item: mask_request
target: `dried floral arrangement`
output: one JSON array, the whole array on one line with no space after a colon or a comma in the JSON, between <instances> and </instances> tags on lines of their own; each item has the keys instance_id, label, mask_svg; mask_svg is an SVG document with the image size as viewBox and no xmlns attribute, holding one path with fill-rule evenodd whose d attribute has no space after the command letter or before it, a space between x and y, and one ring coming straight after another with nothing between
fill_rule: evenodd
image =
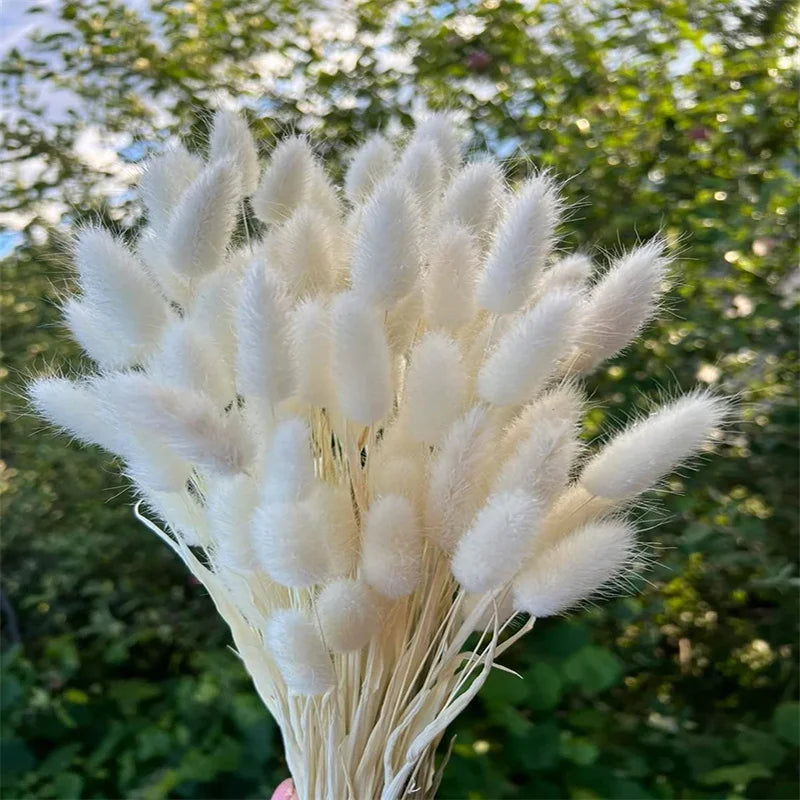
<instances>
[{"instance_id":1,"label":"dried floral arrangement","mask_svg":"<svg viewBox=\"0 0 800 800\"><path fill-rule=\"evenodd\" d=\"M447 726L476 694L504 651L543 618L622 588L644 559L628 510L638 497L706 446L727 412L724 400L696 391L672 401L586 453L578 436L586 404L579 378L627 346L656 311L670 261L661 238L641 245L596 274L587 256L556 254L557 232L564 209L553 177L536 173L512 190L494 159L463 161L461 134L447 115L435 114L419 123L402 148L375 134L353 154L342 188L334 187L305 137L288 137L276 145L264 170L247 124L233 112L218 112L212 123L206 160L178 146L150 160L138 185L148 222L134 249L97 227L77 231L73 254L80 294L63 303L65 324L97 367L77 379L43 376L29 386L34 410L74 437L118 454L139 496L136 515L175 551L212 597L262 700L282 729L287 761L301 799L432 797L440 775L433 756Z\"/></svg>"}]
</instances>

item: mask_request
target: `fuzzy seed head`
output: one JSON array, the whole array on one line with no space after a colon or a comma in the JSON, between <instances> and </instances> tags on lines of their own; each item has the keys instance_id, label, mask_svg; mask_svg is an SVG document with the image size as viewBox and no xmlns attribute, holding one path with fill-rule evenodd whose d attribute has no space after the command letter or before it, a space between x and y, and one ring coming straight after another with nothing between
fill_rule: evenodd
<instances>
[{"instance_id":1,"label":"fuzzy seed head","mask_svg":"<svg viewBox=\"0 0 800 800\"><path fill-rule=\"evenodd\" d=\"M351 267L351 279L353 290L366 301L385 309L390 308L411 290L417 278L420 268L420 222L418 209L412 193L405 182L389 179L378 186L364 208L359 229L355 239Z\"/></svg>"},{"instance_id":2,"label":"fuzzy seed head","mask_svg":"<svg viewBox=\"0 0 800 800\"><path fill-rule=\"evenodd\" d=\"M238 392L246 398L257 400L272 408L293 393L294 377L289 355L289 303L283 283L258 259L253 259L244 275L239 288L235 314L237 343L236 366L236 382Z\"/></svg>"},{"instance_id":3,"label":"fuzzy seed head","mask_svg":"<svg viewBox=\"0 0 800 800\"><path fill-rule=\"evenodd\" d=\"M466 375L458 346L453 339L442 333L432 332L425 335L412 351L406 382L406 410L409 435L416 441L434 444L439 441L462 410L466 388Z\"/></svg>"},{"instance_id":4,"label":"fuzzy seed head","mask_svg":"<svg viewBox=\"0 0 800 800\"><path fill-rule=\"evenodd\" d=\"M481 242L491 233L497 221L504 199L504 180L502 170L496 163L488 160L475 162L464 166L455 176L445 192L442 202L441 219L454 222L466 228Z\"/></svg>"},{"instance_id":5,"label":"fuzzy seed head","mask_svg":"<svg viewBox=\"0 0 800 800\"><path fill-rule=\"evenodd\" d=\"M87 382L75 382L62 377L37 378L27 386L29 400L35 412L55 426L87 444L96 444L113 453L121 453L127 440L107 412L100 397Z\"/></svg>"},{"instance_id":6,"label":"fuzzy seed head","mask_svg":"<svg viewBox=\"0 0 800 800\"><path fill-rule=\"evenodd\" d=\"M308 205L301 205L273 234L270 249L275 268L285 282L291 294L298 297L312 296L320 292L327 292L332 286L336 269L336 252L335 243L338 231L328 216L321 209Z\"/></svg>"},{"instance_id":7,"label":"fuzzy seed head","mask_svg":"<svg viewBox=\"0 0 800 800\"><path fill-rule=\"evenodd\" d=\"M697 453L708 442L713 431L725 420L726 408L724 401L705 392L699 391L680 398L631 426L610 441L589 463L581 474L580 482L589 492L600 497L616 500L630 499L652 487L678 466Z\"/></svg>"},{"instance_id":8,"label":"fuzzy seed head","mask_svg":"<svg viewBox=\"0 0 800 800\"><path fill-rule=\"evenodd\" d=\"M313 406L326 407L331 406L333 390L333 378L331 372L331 338L329 310L322 300L314 298L302 301L292 310L289 321L289 333L291 360L293 364L297 396L303 401Z\"/></svg>"},{"instance_id":9,"label":"fuzzy seed head","mask_svg":"<svg viewBox=\"0 0 800 800\"><path fill-rule=\"evenodd\" d=\"M391 407L393 394L389 347L377 313L358 296L353 293L345 293L334 298L331 307L331 332L333 373L338 403L342 413L349 419L366 427L386 417Z\"/></svg>"},{"instance_id":10,"label":"fuzzy seed head","mask_svg":"<svg viewBox=\"0 0 800 800\"><path fill-rule=\"evenodd\" d=\"M222 264L236 220L242 195L241 180L233 162L227 160L214 163L205 168L182 196L171 218L165 237L165 245L168 262L173 270L186 278L195 279L212 272Z\"/></svg>"},{"instance_id":11,"label":"fuzzy seed head","mask_svg":"<svg viewBox=\"0 0 800 800\"><path fill-rule=\"evenodd\" d=\"M573 254L559 260L543 273L539 282L539 292L545 293L558 289L574 290L582 288L588 280L591 274L592 268L591 260L586 256L581 254Z\"/></svg>"},{"instance_id":12,"label":"fuzzy seed head","mask_svg":"<svg viewBox=\"0 0 800 800\"><path fill-rule=\"evenodd\" d=\"M358 529L354 515L353 506L348 487L319 482L315 484L312 494L306 502L314 528L321 531L327 552L328 564L328 575L332 577L348 576L355 572L359 556L359 542Z\"/></svg>"},{"instance_id":13,"label":"fuzzy seed head","mask_svg":"<svg viewBox=\"0 0 800 800\"><path fill-rule=\"evenodd\" d=\"M454 331L468 324L474 317L477 309L475 301L475 285L479 265L478 252L472 236L467 228L457 223L444 223L432 242L427 271L424 278L424 316L430 326Z\"/></svg>"},{"instance_id":14,"label":"fuzzy seed head","mask_svg":"<svg viewBox=\"0 0 800 800\"><path fill-rule=\"evenodd\" d=\"M478 392L482 399L497 406L521 404L532 399L544 388L547 381L555 372L560 360L570 352L576 303L574 294L562 291L554 291L541 299L533 309L518 316L501 338L481 369L478 378Z\"/></svg>"},{"instance_id":15,"label":"fuzzy seed head","mask_svg":"<svg viewBox=\"0 0 800 800\"><path fill-rule=\"evenodd\" d=\"M395 178L410 187L421 209L429 210L437 201L443 178L443 168L437 144L433 140L417 139L411 141L402 154Z\"/></svg>"},{"instance_id":16,"label":"fuzzy seed head","mask_svg":"<svg viewBox=\"0 0 800 800\"><path fill-rule=\"evenodd\" d=\"M540 506L534 497L521 489L491 495L486 504L478 513L470 527L460 539L452 561L453 575L467 592L485 592L500 588L511 579L518 570L521 562L530 549L535 537L540 516Z\"/></svg>"},{"instance_id":17,"label":"fuzzy seed head","mask_svg":"<svg viewBox=\"0 0 800 800\"><path fill-rule=\"evenodd\" d=\"M578 346L573 367L576 371L587 372L629 345L641 329L655 313L669 262L664 253L664 241L657 238L617 260L592 290L581 310L580 327L577 333Z\"/></svg>"},{"instance_id":18,"label":"fuzzy seed head","mask_svg":"<svg viewBox=\"0 0 800 800\"><path fill-rule=\"evenodd\" d=\"M366 517L363 536L361 569L365 580L381 595L391 598L400 598L414 591L420 576L422 553L422 536L413 507L406 497L389 494L380 497L373 502Z\"/></svg>"},{"instance_id":19,"label":"fuzzy seed head","mask_svg":"<svg viewBox=\"0 0 800 800\"><path fill-rule=\"evenodd\" d=\"M229 110L219 110L214 116L209 138L209 159L212 163L224 160L232 161L242 182L242 190L245 196L252 195L258 184L259 166L257 149L246 121L238 114Z\"/></svg>"},{"instance_id":20,"label":"fuzzy seed head","mask_svg":"<svg viewBox=\"0 0 800 800\"><path fill-rule=\"evenodd\" d=\"M439 152L440 159L446 171L451 172L459 166L461 160L463 136L452 114L445 112L436 112L418 121L411 140L410 145L420 140L429 140L434 142Z\"/></svg>"},{"instance_id":21,"label":"fuzzy seed head","mask_svg":"<svg viewBox=\"0 0 800 800\"><path fill-rule=\"evenodd\" d=\"M453 423L437 451L430 470L424 517L427 535L445 552L451 552L468 526L480 503L481 477L484 473L492 438L492 433L485 410L475 406Z\"/></svg>"},{"instance_id":22,"label":"fuzzy seed head","mask_svg":"<svg viewBox=\"0 0 800 800\"><path fill-rule=\"evenodd\" d=\"M358 580L347 578L341 578L325 586L316 599L316 612L320 622L325 644L332 652L348 652L362 649L377 631L380 624L380 618L378 610L379 598L367 584Z\"/></svg>"},{"instance_id":23,"label":"fuzzy seed head","mask_svg":"<svg viewBox=\"0 0 800 800\"><path fill-rule=\"evenodd\" d=\"M258 563L274 581L283 586L295 588L309 587L324 581L329 576L329 565L323 530L314 524L314 518L308 504L299 502L273 502L265 501L255 510L252 520L252 543Z\"/></svg>"},{"instance_id":24,"label":"fuzzy seed head","mask_svg":"<svg viewBox=\"0 0 800 800\"><path fill-rule=\"evenodd\" d=\"M394 150L391 144L380 134L375 134L367 139L355 152L346 172L344 187L347 198L355 205L365 201L378 183L387 176L393 167Z\"/></svg>"},{"instance_id":25,"label":"fuzzy seed head","mask_svg":"<svg viewBox=\"0 0 800 800\"><path fill-rule=\"evenodd\" d=\"M514 580L514 607L538 618L559 614L588 599L610 584L631 566L635 550L635 530L623 521L609 521L590 524L571 533L552 546L533 553L529 564Z\"/></svg>"},{"instance_id":26,"label":"fuzzy seed head","mask_svg":"<svg viewBox=\"0 0 800 800\"><path fill-rule=\"evenodd\" d=\"M251 518L258 501L258 485L250 475L239 474L213 482L208 489L206 497L208 518L214 541L214 557L217 563L224 568L241 572L249 572L255 568L256 562L251 535Z\"/></svg>"},{"instance_id":27,"label":"fuzzy seed head","mask_svg":"<svg viewBox=\"0 0 800 800\"><path fill-rule=\"evenodd\" d=\"M203 162L198 156L189 153L182 145L178 144L148 161L138 183L138 193L145 206L149 225L161 235L169 224L172 214L183 194L198 176L203 168Z\"/></svg>"},{"instance_id":28,"label":"fuzzy seed head","mask_svg":"<svg viewBox=\"0 0 800 800\"><path fill-rule=\"evenodd\" d=\"M478 284L478 302L480 306L496 314L511 313L522 307L530 292L535 279L541 271L552 246L561 208L561 204L553 181L545 175L538 175L530 178L509 203L491 246L485 268Z\"/></svg>"},{"instance_id":29,"label":"fuzzy seed head","mask_svg":"<svg viewBox=\"0 0 800 800\"><path fill-rule=\"evenodd\" d=\"M291 418L276 424L266 460L266 474L262 488L262 497L268 503L302 500L309 495L315 483L314 467L310 445L311 434L307 423L302 418Z\"/></svg>"},{"instance_id":30,"label":"fuzzy seed head","mask_svg":"<svg viewBox=\"0 0 800 800\"><path fill-rule=\"evenodd\" d=\"M66 313L68 326L74 329L86 352L104 367L114 368L133 365L152 349L169 317L167 305L154 282L131 252L108 232L99 228L87 228L80 233L75 243L74 258L82 298L81 305L69 304ZM112 344L102 340L110 338L116 341Z\"/></svg>"},{"instance_id":31,"label":"fuzzy seed head","mask_svg":"<svg viewBox=\"0 0 800 800\"><path fill-rule=\"evenodd\" d=\"M269 163L263 173L259 184L252 198L252 207L257 217L267 225L284 221L307 199L314 169L314 155L306 139L301 137L290 137L280 142L274 149Z\"/></svg>"},{"instance_id":32,"label":"fuzzy seed head","mask_svg":"<svg viewBox=\"0 0 800 800\"><path fill-rule=\"evenodd\" d=\"M274 613L268 621L264 633L265 644L274 660L289 691L299 695L317 695L325 693L335 685L335 677L329 657L316 626L299 611L295 609L283 609Z\"/></svg>"}]
</instances>

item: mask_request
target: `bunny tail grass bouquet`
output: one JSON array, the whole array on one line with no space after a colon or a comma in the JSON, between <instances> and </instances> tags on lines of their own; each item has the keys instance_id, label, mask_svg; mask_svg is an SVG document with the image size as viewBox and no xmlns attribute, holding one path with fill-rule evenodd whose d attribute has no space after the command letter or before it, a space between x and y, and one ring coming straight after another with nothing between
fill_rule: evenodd
<instances>
[{"instance_id":1,"label":"bunny tail grass bouquet","mask_svg":"<svg viewBox=\"0 0 800 800\"><path fill-rule=\"evenodd\" d=\"M205 160L179 146L152 159L138 184L148 221L134 248L95 226L78 231L73 250L79 293L64 302L64 321L96 367L78 380L42 376L28 389L36 411L73 436L117 454L137 490L137 516L172 548L209 592L264 703L280 726L297 793L304 800L433 797L439 777L433 754L448 725L475 696L505 650L543 618L620 589L643 558L634 526L623 514L640 495L705 447L726 413L724 401L695 390L637 421L588 454L577 438L585 406L579 378L628 345L655 312L669 262L661 238L637 247L595 275L586 256L553 254L563 205L554 179L540 173L511 188L493 159L462 161L462 142L448 115L433 115L419 123L401 150L377 134L354 153L341 188L333 185L304 137L279 141L263 171L247 124L230 111L214 117Z\"/></svg>"}]
</instances>

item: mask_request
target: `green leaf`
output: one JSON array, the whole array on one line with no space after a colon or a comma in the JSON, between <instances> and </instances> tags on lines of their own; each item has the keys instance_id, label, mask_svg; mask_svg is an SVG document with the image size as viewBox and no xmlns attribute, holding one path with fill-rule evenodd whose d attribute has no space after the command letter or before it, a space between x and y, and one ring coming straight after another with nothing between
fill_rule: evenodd
<instances>
[{"instance_id":1,"label":"green leaf","mask_svg":"<svg viewBox=\"0 0 800 800\"><path fill-rule=\"evenodd\" d=\"M72 798L80 798L84 784L84 780L81 775L71 772L64 772L56 777L49 785L49 796L66 800L72 800Z\"/></svg>"},{"instance_id":2,"label":"green leaf","mask_svg":"<svg viewBox=\"0 0 800 800\"><path fill-rule=\"evenodd\" d=\"M606 648L590 645L582 648L564 663L564 674L569 681L578 685L586 694L594 694L602 691L616 684L623 675L624 667L620 659L612 652Z\"/></svg>"},{"instance_id":3,"label":"green leaf","mask_svg":"<svg viewBox=\"0 0 800 800\"><path fill-rule=\"evenodd\" d=\"M0 742L0 762L5 775L22 772L32 768L36 762L33 754L24 742L17 739Z\"/></svg>"},{"instance_id":4,"label":"green leaf","mask_svg":"<svg viewBox=\"0 0 800 800\"><path fill-rule=\"evenodd\" d=\"M527 706L534 710L545 710L553 708L557 705L561 697L562 687L562 682L558 673L554 668L543 662L537 662L532 668L525 673L524 678L528 691Z\"/></svg>"},{"instance_id":5,"label":"green leaf","mask_svg":"<svg viewBox=\"0 0 800 800\"><path fill-rule=\"evenodd\" d=\"M506 707L521 704L527 696L529 688L526 682L517 677L498 670L493 670L482 687L480 695L489 709Z\"/></svg>"},{"instance_id":6,"label":"green leaf","mask_svg":"<svg viewBox=\"0 0 800 800\"><path fill-rule=\"evenodd\" d=\"M745 787L752 779L770 777L771 771L761 763L749 762L743 764L721 767L710 771L700 776L700 782L706 785L729 784L735 787Z\"/></svg>"},{"instance_id":7,"label":"green leaf","mask_svg":"<svg viewBox=\"0 0 800 800\"><path fill-rule=\"evenodd\" d=\"M560 755L565 759L582 766L587 766L594 763L597 759L599 755L599 749L595 744L586 738L578 737L574 737L566 731L561 738L559 749Z\"/></svg>"},{"instance_id":8,"label":"green leaf","mask_svg":"<svg viewBox=\"0 0 800 800\"><path fill-rule=\"evenodd\" d=\"M800 746L800 703L794 702L787 702L777 706L773 713L772 723L773 729L779 737L786 742L795 746Z\"/></svg>"},{"instance_id":9,"label":"green leaf","mask_svg":"<svg viewBox=\"0 0 800 800\"><path fill-rule=\"evenodd\" d=\"M553 766L558 762L559 753L560 731L554 723L550 722L535 727L525 739L526 750L525 761L528 768L532 770L542 770Z\"/></svg>"},{"instance_id":10,"label":"green leaf","mask_svg":"<svg viewBox=\"0 0 800 800\"><path fill-rule=\"evenodd\" d=\"M759 731L741 731L736 738L737 749L746 759L764 764L766 767L773 768L779 765L783 760L787 752L785 747L772 735Z\"/></svg>"},{"instance_id":11,"label":"green leaf","mask_svg":"<svg viewBox=\"0 0 800 800\"><path fill-rule=\"evenodd\" d=\"M535 624L536 648L537 654L562 658L571 654L586 644L590 641L590 630L585 624L562 620L552 621L548 620L543 623Z\"/></svg>"}]
</instances>

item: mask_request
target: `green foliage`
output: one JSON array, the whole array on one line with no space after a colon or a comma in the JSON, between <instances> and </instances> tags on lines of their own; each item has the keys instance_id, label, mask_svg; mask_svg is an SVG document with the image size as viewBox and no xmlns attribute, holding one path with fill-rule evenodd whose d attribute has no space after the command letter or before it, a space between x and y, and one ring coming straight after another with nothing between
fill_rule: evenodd
<instances>
[{"instance_id":1,"label":"green foliage","mask_svg":"<svg viewBox=\"0 0 800 800\"><path fill-rule=\"evenodd\" d=\"M333 18L316 3L203 0L126 4L118 0L61 0L61 27L8 54L2 66L5 101L16 113L0 123L16 179L5 186L0 248L12 256L3 264L2 310L5 394L2 473L3 561L2 793L4 797L265 798L283 775L279 743L208 599L157 540L134 523L116 466L98 452L69 447L26 414L19 396L26 374L80 359L57 325L56 300L66 283L63 228L52 224L62 210L75 222L92 216L133 235L132 197L114 188L108 203L93 188L108 169L72 143L97 129L127 161L138 161L176 131L202 149L204 121L213 96L239 97L264 140L290 127L309 127L321 152L338 163L363 132L408 121L416 98L465 112L478 148L487 147L507 159L510 175L521 175L532 162L570 178L563 188L574 209L566 243L601 256L662 230L681 253L667 312L637 347L596 376L589 389L606 403L586 421L587 440L646 406L646 397L707 381L740 398L739 419L696 473L672 479L656 533L658 561L641 593L564 620L544 620L503 662L525 680L497 671L451 732L458 736L440 793L445 798L786 798L797 796L797 503L797 309L790 296L796 257L796 77L790 66L798 41L786 31L790 4L625 0L588 4L563 2L405 3L365 0L350 11L353 24L322 25ZM42 86L69 93L77 111L55 116Z\"/></svg>"}]
</instances>

